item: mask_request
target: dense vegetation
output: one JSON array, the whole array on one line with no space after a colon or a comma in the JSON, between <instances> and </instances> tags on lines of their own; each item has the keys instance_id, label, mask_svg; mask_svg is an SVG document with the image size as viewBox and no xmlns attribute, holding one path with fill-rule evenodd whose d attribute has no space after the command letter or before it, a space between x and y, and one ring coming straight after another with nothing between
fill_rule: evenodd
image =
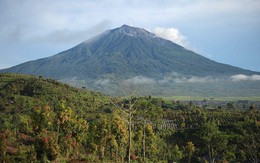
<instances>
[{"instance_id":1,"label":"dense vegetation","mask_svg":"<svg viewBox=\"0 0 260 163\"><path fill-rule=\"evenodd\" d=\"M259 162L260 134L260 111L251 102L249 106L240 108L230 102L223 106L200 106L193 102L183 102L171 100L165 100L161 98L131 96L123 98L107 96L83 89L77 89L50 79L45 79L41 77L7 74L0 74L0 162L46 162L50 161L63 162L73 162L77 161L90 162L193 162Z\"/></svg>"}]
</instances>

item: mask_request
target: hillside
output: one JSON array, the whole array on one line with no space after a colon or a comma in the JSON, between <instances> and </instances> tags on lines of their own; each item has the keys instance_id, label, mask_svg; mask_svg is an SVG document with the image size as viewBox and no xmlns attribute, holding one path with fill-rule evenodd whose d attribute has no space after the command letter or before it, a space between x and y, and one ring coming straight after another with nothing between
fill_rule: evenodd
<instances>
[{"instance_id":1,"label":"hillside","mask_svg":"<svg viewBox=\"0 0 260 163\"><path fill-rule=\"evenodd\" d=\"M259 157L259 129L260 111L253 105L244 105L240 108L241 102L238 106L233 103L223 103L219 102L215 105L210 106L204 101L202 106L196 105L192 101L185 103L171 99L166 101L162 99L149 96L145 97L138 97L118 98L105 96L101 94L83 89L78 89L51 79L26 75L10 74L0 74L0 162L95 162L99 163L104 162L170 162L174 161L183 162L190 160L195 163L205 160L210 161L246 162L250 160L257 162ZM250 104L248 100L243 104ZM208 143L212 145L209 150ZM211 154L212 149L215 153Z\"/></svg>"},{"instance_id":2,"label":"hillside","mask_svg":"<svg viewBox=\"0 0 260 163\"><path fill-rule=\"evenodd\" d=\"M110 97L104 95L100 93L95 92L84 89L78 89L54 80L52 79L46 79L40 76L39 78L33 76L16 74L0 74L0 93L1 101L0 106L2 113L9 112L30 112L31 109L42 105L48 105L53 106L58 108L61 102L65 101L67 106L74 108L78 111L83 111L85 110L94 111L97 109L104 109L106 105L110 102Z\"/></svg>"},{"instance_id":3,"label":"hillside","mask_svg":"<svg viewBox=\"0 0 260 163\"><path fill-rule=\"evenodd\" d=\"M196 92L201 92L198 90L202 88L196 85L205 78L216 79L223 79L228 81L234 75L242 74L249 76L254 75L259 73L224 64L218 63L186 49L172 42L159 37L143 29L124 25L121 27L107 31L70 49L55 55L49 57L27 62L4 70L0 70L0 73L6 72L17 73L41 76L58 80L80 87L82 86L109 94L118 95L118 88L123 83L127 82L131 84L149 84L156 89L150 94L157 95L167 95L171 94L178 95L190 95L183 88L186 84L185 82L176 82L176 80L197 78L199 82L189 82ZM227 89L224 81L213 83L223 90ZM210 89L206 88L205 90L221 96L221 92L216 89ZM178 86L177 91L173 92L176 88L174 85L178 85L184 83L180 86ZM139 92L146 95L147 89ZM235 89L242 87L233 83L231 85L236 85ZM255 93L246 93L246 95L255 95ZM206 96L209 94L203 93L198 94ZM256 86L255 90L259 89Z\"/></svg>"}]
</instances>

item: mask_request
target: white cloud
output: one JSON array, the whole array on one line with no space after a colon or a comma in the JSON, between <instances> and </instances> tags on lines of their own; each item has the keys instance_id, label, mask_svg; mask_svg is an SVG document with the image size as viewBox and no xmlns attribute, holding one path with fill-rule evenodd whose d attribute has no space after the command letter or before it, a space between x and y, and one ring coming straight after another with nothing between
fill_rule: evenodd
<instances>
[{"instance_id":1,"label":"white cloud","mask_svg":"<svg viewBox=\"0 0 260 163\"><path fill-rule=\"evenodd\" d=\"M215 79L209 76L205 77L192 76L190 77L178 77L172 78L172 81L178 83L207 83L217 81L217 79Z\"/></svg>"},{"instance_id":2,"label":"white cloud","mask_svg":"<svg viewBox=\"0 0 260 163\"><path fill-rule=\"evenodd\" d=\"M242 74L239 74L231 76L232 81L249 81L247 80L256 81L260 81L260 75L255 75L249 76Z\"/></svg>"},{"instance_id":3,"label":"white cloud","mask_svg":"<svg viewBox=\"0 0 260 163\"><path fill-rule=\"evenodd\" d=\"M154 33L158 36L164 38L173 42L179 44L183 46L186 46L187 44L187 42L184 36L180 33L178 29L174 28L166 28L158 27L154 29L153 32Z\"/></svg>"},{"instance_id":4,"label":"white cloud","mask_svg":"<svg viewBox=\"0 0 260 163\"><path fill-rule=\"evenodd\" d=\"M67 43L72 43L77 44L79 43L87 40L87 38L90 38L94 36L98 35L106 30L110 23L110 21L108 20L104 20L89 28L85 29L75 30L69 29L67 28L54 31L44 36L38 37L40 38L36 38L33 40L39 40L54 43L58 44Z\"/></svg>"},{"instance_id":5,"label":"white cloud","mask_svg":"<svg viewBox=\"0 0 260 163\"><path fill-rule=\"evenodd\" d=\"M253 80L260 80L260 75L252 75L251 78Z\"/></svg>"},{"instance_id":6,"label":"white cloud","mask_svg":"<svg viewBox=\"0 0 260 163\"><path fill-rule=\"evenodd\" d=\"M239 75L235 75L231 76L231 79L234 81L244 81L249 79L249 77L243 74L237 74Z\"/></svg>"},{"instance_id":7,"label":"white cloud","mask_svg":"<svg viewBox=\"0 0 260 163\"><path fill-rule=\"evenodd\" d=\"M158 80L156 81L161 84L169 82L182 83L204 83L215 82L219 80L210 76L203 77L195 76L185 76L181 74L174 72L170 74L163 77L165 78Z\"/></svg>"},{"instance_id":8,"label":"white cloud","mask_svg":"<svg viewBox=\"0 0 260 163\"><path fill-rule=\"evenodd\" d=\"M126 84L135 84L133 85L142 84L152 84L156 82L154 79L141 76L135 76L135 77L128 79L123 82Z\"/></svg>"},{"instance_id":9,"label":"white cloud","mask_svg":"<svg viewBox=\"0 0 260 163\"><path fill-rule=\"evenodd\" d=\"M204 83L215 82L219 80L210 76L203 77L193 76L188 76L190 77L184 76L175 72L174 72L170 74L165 76L161 79L156 79L140 76L136 76L132 78L128 79L123 82L126 84L132 84L136 85L141 84L163 84L171 82L178 83Z\"/></svg>"},{"instance_id":10,"label":"white cloud","mask_svg":"<svg viewBox=\"0 0 260 163\"><path fill-rule=\"evenodd\" d=\"M214 79L210 77L198 77L194 76L190 78L187 78L186 82L189 83L201 83L210 82L214 81Z\"/></svg>"},{"instance_id":11,"label":"white cloud","mask_svg":"<svg viewBox=\"0 0 260 163\"><path fill-rule=\"evenodd\" d=\"M211 76L200 77L198 76L185 76L174 72L174 73L165 76L161 79L154 79L146 77L140 76L136 76L132 78L128 79L123 82L126 84L132 84L136 85L141 84L157 84L176 83L204 83L221 82L223 79L223 81L228 80L228 78L226 79L215 78ZM230 77L232 81L236 82L241 81L260 81L260 75L253 75L249 76L242 74L238 74Z\"/></svg>"},{"instance_id":12,"label":"white cloud","mask_svg":"<svg viewBox=\"0 0 260 163\"><path fill-rule=\"evenodd\" d=\"M97 84L104 85L111 83L110 82L110 80L108 79L100 79L94 82Z\"/></svg>"}]
</instances>

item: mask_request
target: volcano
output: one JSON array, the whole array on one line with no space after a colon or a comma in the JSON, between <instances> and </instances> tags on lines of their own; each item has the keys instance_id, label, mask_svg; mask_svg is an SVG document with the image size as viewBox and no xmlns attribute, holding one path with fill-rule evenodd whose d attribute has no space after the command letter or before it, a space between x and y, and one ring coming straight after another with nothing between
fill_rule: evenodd
<instances>
[{"instance_id":1,"label":"volcano","mask_svg":"<svg viewBox=\"0 0 260 163\"><path fill-rule=\"evenodd\" d=\"M165 86L176 91L176 85L181 84L190 85L189 79L197 79L197 83L203 79L210 79L210 81L215 81L219 79L231 79L232 76L242 74L246 76L259 75L259 72L254 72L229 65L216 62L183 47L168 40L161 38L150 32L144 29L124 25L118 28L106 31L97 36L86 41L70 49L49 57L23 63L7 69L0 70L1 74L5 72L35 75L62 81L78 86L83 86L92 89L100 91L111 89L109 94L114 94L116 86L123 82L131 82L136 84L141 83L153 84L153 88L159 86L156 92L165 92L160 89ZM176 83L174 88L169 82ZM196 86L189 86L194 90ZM181 79L178 83L176 79ZM181 90L178 92L186 92ZM226 90L224 88L219 90ZM185 88L185 86L180 86Z\"/></svg>"}]
</instances>

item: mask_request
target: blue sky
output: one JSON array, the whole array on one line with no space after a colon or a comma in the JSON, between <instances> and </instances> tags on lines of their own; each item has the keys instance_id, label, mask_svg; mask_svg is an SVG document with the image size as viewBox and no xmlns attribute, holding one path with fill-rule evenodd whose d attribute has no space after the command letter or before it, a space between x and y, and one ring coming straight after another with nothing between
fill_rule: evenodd
<instances>
[{"instance_id":1,"label":"blue sky","mask_svg":"<svg viewBox=\"0 0 260 163\"><path fill-rule=\"evenodd\" d=\"M162 37L166 38L213 60L224 63L260 72L260 0L155 0L101 0L97 1L93 0L22 0L0 0L0 69L12 66L28 61L50 56L62 51L66 50L108 29L116 28L124 24L144 28Z\"/></svg>"}]
</instances>

